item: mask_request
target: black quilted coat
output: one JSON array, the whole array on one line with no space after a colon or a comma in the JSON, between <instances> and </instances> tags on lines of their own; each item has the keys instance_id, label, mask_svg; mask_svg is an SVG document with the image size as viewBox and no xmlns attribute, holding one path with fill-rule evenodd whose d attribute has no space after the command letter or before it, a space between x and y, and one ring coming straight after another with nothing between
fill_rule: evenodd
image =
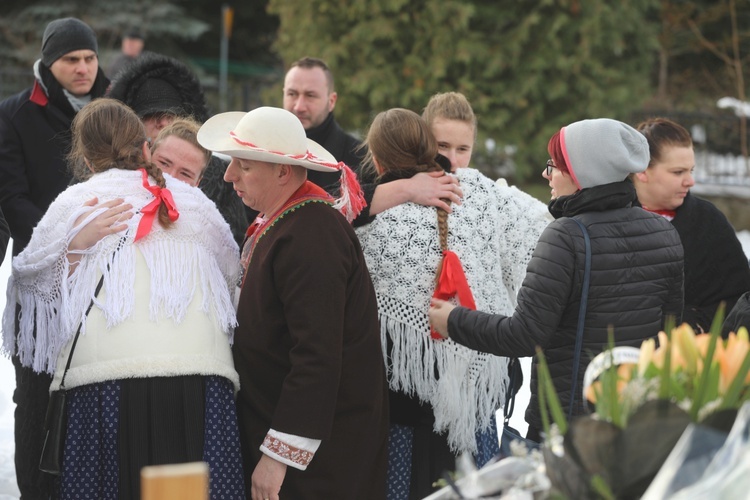
<instances>
[{"instance_id":1,"label":"black quilted coat","mask_svg":"<svg viewBox=\"0 0 750 500\"><path fill-rule=\"evenodd\" d=\"M584 239L580 227L568 217L574 216L587 227L592 247L592 269L574 414L585 412L581 394L583 374L590 359L606 348L609 328L613 328L616 345L639 346L645 339L657 336L666 314L680 317L683 305L683 251L679 236L670 223L662 217L632 206L636 192L629 180L582 190L573 195L558 198L550 203L550 212L557 218L542 233L527 269L527 274L518 295L518 304L513 316L492 315L458 307L449 316L450 339L474 349L510 357L534 356L537 345L542 348L550 369L556 391L566 413L569 407L576 331L584 270ZM537 359L532 364L530 405L525 413L530 432L542 428L537 391Z\"/></svg>"}]
</instances>

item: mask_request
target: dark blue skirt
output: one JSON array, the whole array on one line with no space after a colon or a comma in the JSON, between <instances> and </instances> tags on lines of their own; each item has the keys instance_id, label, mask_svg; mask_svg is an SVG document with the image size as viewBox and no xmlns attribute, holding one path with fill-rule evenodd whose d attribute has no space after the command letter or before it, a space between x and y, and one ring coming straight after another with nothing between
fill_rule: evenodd
<instances>
[{"instance_id":1,"label":"dark blue skirt","mask_svg":"<svg viewBox=\"0 0 750 500\"><path fill-rule=\"evenodd\" d=\"M58 499L140 499L140 470L142 466L203 461L209 465L210 496L212 500L245 498L245 494L233 384L225 378L216 376L188 376L117 380L69 389L66 404L68 419L62 472L58 485Z\"/></svg>"}]
</instances>

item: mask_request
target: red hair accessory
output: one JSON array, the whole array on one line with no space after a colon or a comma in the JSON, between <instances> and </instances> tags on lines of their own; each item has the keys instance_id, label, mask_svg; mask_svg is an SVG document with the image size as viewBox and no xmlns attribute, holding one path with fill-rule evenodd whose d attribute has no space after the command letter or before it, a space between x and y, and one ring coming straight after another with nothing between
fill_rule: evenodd
<instances>
[{"instance_id":1,"label":"red hair accessory","mask_svg":"<svg viewBox=\"0 0 750 500\"><path fill-rule=\"evenodd\" d=\"M161 204L164 203L168 210L169 219L174 222L179 218L179 213L176 208L171 192L168 189L150 185L148 181L148 175L144 168L139 169L142 175L143 185L148 191L152 193L155 199L141 209L142 217L138 226L135 238L135 242L148 235L152 227L154 219Z\"/></svg>"},{"instance_id":2,"label":"red hair accessory","mask_svg":"<svg viewBox=\"0 0 750 500\"><path fill-rule=\"evenodd\" d=\"M443 258L442 267L435 292L434 291L433 298L445 300L458 296L459 304L472 310L476 310L476 307L473 296L459 258L453 251L443 251ZM442 340L442 336L431 328L431 336L433 339Z\"/></svg>"},{"instance_id":3,"label":"red hair accessory","mask_svg":"<svg viewBox=\"0 0 750 500\"><path fill-rule=\"evenodd\" d=\"M356 218L366 205L363 191L356 175L349 166L342 162L340 162L334 167L340 170L341 174L340 181L340 197L334 202L334 207L342 213L349 222Z\"/></svg>"}]
</instances>

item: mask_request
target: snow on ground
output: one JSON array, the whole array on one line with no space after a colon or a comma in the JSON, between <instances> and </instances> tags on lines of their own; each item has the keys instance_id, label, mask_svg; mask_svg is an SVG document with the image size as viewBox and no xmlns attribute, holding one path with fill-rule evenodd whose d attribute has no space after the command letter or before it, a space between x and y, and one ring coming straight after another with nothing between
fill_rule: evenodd
<instances>
[{"instance_id":1,"label":"snow on ground","mask_svg":"<svg viewBox=\"0 0 750 500\"><path fill-rule=\"evenodd\" d=\"M0 356L0 500L16 500L20 497L15 478L15 471L13 459L14 450L13 431L13 409L12 397L15 384L15 376L11 362L7 358ZM524 374L524 385L516 399L516 408L510 424L524 436L527 428L524 415L529 399L528 383L530 376L530 358L523 358L522 363ZM4 291L10 271L10 244L8 254L0 269L0 312L4 310L5 300L5 295ZM750 259L750 231L740 231L738 236L745 252ZM498 414L498 426L502 429L502 410Z\"/></svg>"},{"instance_id":2,"label":"snow on ground","mask_svg":"<svg viewBox=\"0 0 750 500\"><path fill-rule=\"evenodd\" d=\"M13 420L14 405L12 399L15 383L15 376L13 367L9 359L0 355L0 500L13 500L18 499L20 495L15 478L14 455ZM0 315L5 306L5 288L10 271L10 256L12 244L9 244L7 255L0 269Z\"/></svg>"}]
</instances>

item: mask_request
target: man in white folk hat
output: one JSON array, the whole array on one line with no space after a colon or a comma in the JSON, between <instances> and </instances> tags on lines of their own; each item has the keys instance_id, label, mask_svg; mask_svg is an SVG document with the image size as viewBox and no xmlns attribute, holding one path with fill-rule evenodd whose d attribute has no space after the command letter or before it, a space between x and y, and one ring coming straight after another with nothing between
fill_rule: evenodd
<instances>
[{"instance_id":1,"label":"man in white folk hat","mask_svg":"<svg viewBox=\"0 0 750 500\"><path fill-rule=\"evenodd\" d=\"M233 353L241 384L237 405L247 488L253 499L358 498L385 498L388 420L387 389L380 339L375 294L358 240L347 218L355 217L362 204L357 181L343 162L338 164L326 150L306 137L300 120L281 108L260 107L248 113L232 112L214 116L199 129L198 140L205 148L233 157L225 175L245 204L261 213L249 230L243 254L244 274L238 308L238 322ZM341 173L344 196L337 202L321 188L306 180L308 170Z\"/></svg>"}]
</instances>

